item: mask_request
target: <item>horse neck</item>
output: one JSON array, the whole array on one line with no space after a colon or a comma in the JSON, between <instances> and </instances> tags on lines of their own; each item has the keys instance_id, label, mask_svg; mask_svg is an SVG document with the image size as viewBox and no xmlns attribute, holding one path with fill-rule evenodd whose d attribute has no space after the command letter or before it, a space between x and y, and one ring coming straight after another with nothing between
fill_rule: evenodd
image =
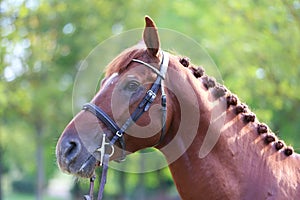
<instances>
[{"instance_id":1,"label":"horse neck","mask_svg":"<svg viewBox=\"0 0 300 200\"><path fill-rule=\"evenodd\" d=\"M204 85L201 80L196 79L190 72L181 72L185 81L181 81L177 78L178 82L174 84L172 90L178 92L184 92L181 94L175 94L183 96L183 102L177 101L173 109L177 111L184 105L186 110L183 109L179 112L173 112L173 121L167 134L172 135L172 139L167 146L161 149L169 163L169 167L178 190L183 199L193 199L196 195L200 200L202 195L207 199L224 199L225 196L233 198L237 195L240 187L239 183L245 178L249 178L249 180L262 180L260 175L269 169L254 166L261 166L264 161L259 155L264 146L263 140L257 140L257 130L253 124L245 124L241 116L236 114L233 108L227 109L226 96L215 99L210 92ZM195 91L195 99L189 97L187 90L183 89L185 86L190 87ZM183 87L182 82L188 84ZM199 194L199 190L204 192ZM184 116L185 111L188 115ZM256 173L255 170L261 170ZM196 125L197 129L193 130ZM183 123L187 125L179 125Z\"/></svg>"}]
</instances>

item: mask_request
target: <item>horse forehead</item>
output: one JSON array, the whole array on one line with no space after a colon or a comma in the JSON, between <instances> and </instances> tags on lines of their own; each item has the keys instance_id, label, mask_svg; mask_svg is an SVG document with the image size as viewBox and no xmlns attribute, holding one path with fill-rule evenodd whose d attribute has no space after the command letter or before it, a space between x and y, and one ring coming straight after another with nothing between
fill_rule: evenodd
<instances>
[{"instance_id":1,"label":"horse forehead","mask_svg":"<svg viewBox=\"0 0 300 200\"><path fill-rule=\"evenodd\" d=\"M115 79L120 75L117 73L113 73L113 74L106 78L102 80L102 84L101 82L102 88L105 88L112 84L114 84Z\"/></svg>"},{"instance_id":2,"label":"horse forehead","mask_svg":"<svg viewBox=\"0 0 300 200\"><path fill-rule=\"evenodd\" d=\"M134 63L129 66L127 71L123 72L122 74L126 75L126 77L130 77L130 76L134 77L139 78L145 81L149 81L155 79L157 75L150 69L148 67L138 63Z\"/></svg>"},{"instance_id":3,"label":"horse forehead","mask_svg":"<svg viewBox=\"0 0 300 200\"><path fill-rule=\"evenodd\" d=\"M132 63L126 68L128 69L121 72L116 72L107 77L103 79L101 84L102 86L102 90L122 79L125 77L138 78L143 79L146 81L148 81L154 79L156 76L156 74L154 73L149 69L145 66L141 64L137 63Z\"/></svg>"}]
</instances>

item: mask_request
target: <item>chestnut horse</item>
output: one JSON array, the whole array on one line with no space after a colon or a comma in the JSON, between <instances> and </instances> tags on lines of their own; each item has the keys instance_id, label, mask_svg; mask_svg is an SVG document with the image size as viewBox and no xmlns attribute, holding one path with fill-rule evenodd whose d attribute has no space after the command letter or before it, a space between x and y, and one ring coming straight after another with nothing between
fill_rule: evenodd
<instances>
[{"instance_id":1,"label":"chestnut horse","mask_svg":"<svg viewBox=\"0 0 300 200\"><path fill-rule=\"evenodd\" d=\"M191 64L187 58L169 54L161 50L158 32L154 22L147 16L143 37L144 45L140 44L124 51L108 65L105 78L102 82L101 87L90 103L85 105L83 110L77 114L67 126L61 136L57 144L56 151L58 165L62 171L86 178L92 177L96 167L105 163L104 155L108 155L111 160L121 160L127 154L149 147L155 147L164 154L181 198L186 200L195 199L300 199L300 156L296 153L282 141L277 138L265 124L259 122L255 115L238 98L222 85L209 76L205 75L204 70Z\"/></svg>"}]
</instances>

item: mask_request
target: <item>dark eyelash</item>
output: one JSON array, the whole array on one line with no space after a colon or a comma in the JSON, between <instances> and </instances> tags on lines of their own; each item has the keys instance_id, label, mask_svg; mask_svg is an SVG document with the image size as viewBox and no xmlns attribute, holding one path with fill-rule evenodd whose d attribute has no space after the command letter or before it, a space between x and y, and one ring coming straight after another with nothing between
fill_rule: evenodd
<instances>
[{"instance_id":1,"label":"dark eyelash","mask_svg":"<svg viewBox=\"0 0 300 200\"><path fill-rule=\"evenodd\" d=\"M140 85L141 84L137 81L135 80L131 80L133 81L129 81L125 86L125 89L130 91L134 91L137 90Z\"/></svg>"}]
</instances>

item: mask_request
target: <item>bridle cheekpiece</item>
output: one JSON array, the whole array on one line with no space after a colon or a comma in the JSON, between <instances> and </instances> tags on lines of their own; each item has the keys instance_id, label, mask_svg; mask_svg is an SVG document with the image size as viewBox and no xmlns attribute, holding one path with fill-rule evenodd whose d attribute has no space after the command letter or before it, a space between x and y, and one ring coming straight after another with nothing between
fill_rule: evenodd
<instances>
[{"instance_id":1,"label":"bridle cheekpiece","mask_svg":"<svg viewBox=\"0 0 300 200\"><path fill-rule=\"evenodd\" d=\"M130 60L133 62L139 63L147 67L157 74L157 77L155 81L147 92L145 96L141 101L138 106L131 115L120 128L113 119L109 116L99 107L94 104L90 103L84 104L82 109L90 112L97 117L100 121L106 125L109 130L114 134L113 138L108 142L106 142L106 135L107 134L103 133L101 146L97 148L95 152L100 152L100 165L103 166L102 173L101 182L99 191L98 196L98 200L102 199L104 188L106 182L106 178L109 158L114 154L114 145L118 140L122 149L122 157L118 160L120 161L124 160L126 156L124 135L127 129L135 122L140 118L143 113L148 111L153 102L156 98L159 89L161 89L162 122L162 126L161 135L160 139L156 145L160 144L163 140L166 132L167 101L166 94L164 88L164 81L168 67L169 63L169 55L167 52L161 51L162 57L159 70L151 65L141 60L135 59ZM90 190L90 194L85 196L85 200L93 199L93 183L96 177L93 177L89 180L91 181ZM106 152L105 146L109 146L111 149L110 153Z\"/></svg>"}]
</instances>

